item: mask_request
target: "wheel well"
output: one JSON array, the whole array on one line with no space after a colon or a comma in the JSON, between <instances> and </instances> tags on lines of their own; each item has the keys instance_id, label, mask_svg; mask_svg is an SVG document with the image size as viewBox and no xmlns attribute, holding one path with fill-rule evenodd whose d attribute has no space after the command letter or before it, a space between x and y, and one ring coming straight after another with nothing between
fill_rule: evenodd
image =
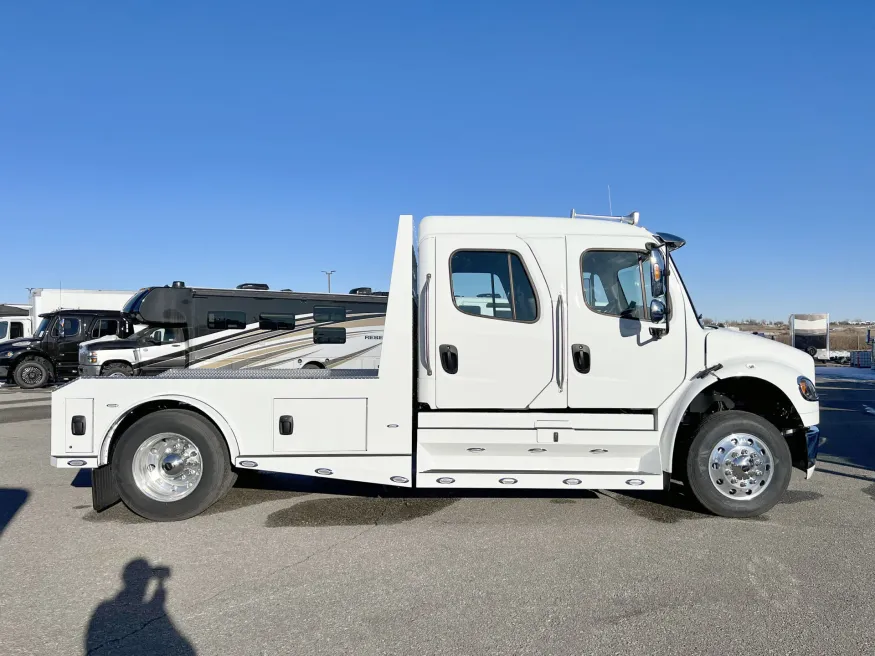
<instances>
[{"instance_id":1,"label":"wheel well","mask_svg":"<svg viewBox=\"0 0 875 656\"><path fill-rule=\"evenodd\" d=\"M731 410L742 410L763 417L775 426L786 437L795 464L807 462L807 447L801 418L790 400L782 390L773 384L760 378L748 377L734 377L720 380L702 391L694 398L685 411L677 430L672 461L672 472L684 472L688 448L702 422L714 413Z\"/></svg>"},{"instance_id":2,"label":"wheel well","mask_svg":"<svg viewBox=\"0 0 875 656\"><path fill-rule=\"evenodd\" d=\"M107 367L114 364L120 364L126 366L132 370L133 368L129 361L122 360L112 360L106 362L102 364L101 369L101 373Z\"/></svg>"},{"instance_id":3,"label":"wheel well","mask_svg":"<svg viewBox=\"0 0 875 656\"><path fill-rule=\"evenodd\" d=\"M112 460L112 454L120 436L138 420L152 413L168 409L181 409L190 411L199 415L206 419L227 442L227 437L222 430L211 417L198 408L183 402L170 399L163 399L144 403L131 410L119 423L111 436L106 460L109 464Z\"/></svg>"}]
</instances>

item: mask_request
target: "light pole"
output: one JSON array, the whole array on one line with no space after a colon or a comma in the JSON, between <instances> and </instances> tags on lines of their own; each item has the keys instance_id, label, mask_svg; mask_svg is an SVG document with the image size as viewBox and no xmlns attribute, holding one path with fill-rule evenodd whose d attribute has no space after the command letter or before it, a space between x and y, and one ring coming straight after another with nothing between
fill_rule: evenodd
<instances>
[{"instance_id":1,"label":"light pole","mask_svg":"<svg viewBox=\"0 0 875 656\"><path fill-rule=\"evenodd\" d=\"M336 272L333 270L328 271L324 270L322 272L326 274L327 278L328 286L328 292L330 295L331 291L331 275Z\"/></svg>"}]
</instances>

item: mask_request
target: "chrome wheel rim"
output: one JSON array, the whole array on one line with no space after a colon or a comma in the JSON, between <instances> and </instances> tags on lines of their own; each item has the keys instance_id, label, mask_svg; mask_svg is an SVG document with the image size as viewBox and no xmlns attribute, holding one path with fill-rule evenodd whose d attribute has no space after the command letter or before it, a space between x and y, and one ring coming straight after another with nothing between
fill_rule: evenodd
<instances>
[{"instance_id":1,"label":"chrome wheel rim","mask_svg":"<svg viewBox=\"0 0 875 656\"><path fill-rule=\"evenodd\" d=\"M132 470L135 483L141 492L154 500L164 502L174 502L186 497L196 488L202 477L203 467L200 451L192 441L182 435L174 433L160 433L149 438L142 443L134 455L132 463Z\"/></svg>"},{"instance_id":2,"label":"chrome wheel rim","mask_svg":"<svg viewBox=\"0 0 875 656\"><path fill-rule=\"evenodd\" d=\"M32 365L25 365L21 374L22 379L26 384L31 385L35 384L41 381L43 377L43 373L40 368Z\"/></svg>"},{"instance_id":3,"label":"chrome wheel rim","mask_svg":"<svg viewBox=\"0 0 875 656\"><path fill-rule=\"evenodd\" d=\"M709 461L709 472L711 481L715 488L723 495L734 500L743 501L750 500L762 494L769 486L774 474L774 462L771 452L762 440L754 435L742 433L733 433L722 439L713 449Z\"/></svg>"},{"instance_id":4,"label":"chrome wheel rim","mask_svg":"<svg viewBox=\"0 0 875 656\"><path fill-rule=\"evenodd\" d=\"M114 377L118 378L123 377L127 377L126 374L118 372L108 375L110 376L107 377Z\"/></svg>"}]
</instances>

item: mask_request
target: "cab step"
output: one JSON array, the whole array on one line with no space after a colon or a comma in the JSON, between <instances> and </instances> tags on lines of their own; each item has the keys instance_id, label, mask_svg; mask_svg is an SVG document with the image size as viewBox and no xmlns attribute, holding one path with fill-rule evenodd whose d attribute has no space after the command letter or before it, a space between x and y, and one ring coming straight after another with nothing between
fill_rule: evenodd
<instances>
[{"instance_id":1,"label":"cab step","mask_svg":"<svg viewBox=\"0 0 875 656\"><path fill-rule=\"evenodd\" d=\"M664 473L638 472L544 471L514 471L430 470L416 475L416 487L425 488L451 487L456 488L507 488L511 487L530 489L566 489L573 487L584 489L625 490L637 489L642 490L662 490L667 488L668 478Z\"/></svg>"}]
</instances>

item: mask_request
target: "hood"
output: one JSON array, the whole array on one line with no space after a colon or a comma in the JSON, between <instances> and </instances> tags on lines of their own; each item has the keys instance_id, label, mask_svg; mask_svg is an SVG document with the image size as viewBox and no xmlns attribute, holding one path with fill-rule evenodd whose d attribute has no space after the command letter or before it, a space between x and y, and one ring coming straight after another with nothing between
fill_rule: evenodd
<instances>
[{"instance_id":1,"label":"hood","mask_svg":"<svg viewBox=\"0 0 875 656\"><path fill-rule=\"evenodd\" d=\"M30 337L32 338L20 338L5 342L0 343L0 352L4 352L8 350L23 350L38 345L41 340Z\"/></svg>"},{"instance_id":2,"label":"hood","mask_svg":"<svg viewBox=\"0 0 875 656\"><path fill-rule=\"evenodd\" d=\"M706 366L712 366L732 360L763 360L781 363L799 372L813 381L815 377L815 364L813 358L803 351L782 343L747 333L725 329L709 329L706 338Z\"/></svg>"}]
</instances>

